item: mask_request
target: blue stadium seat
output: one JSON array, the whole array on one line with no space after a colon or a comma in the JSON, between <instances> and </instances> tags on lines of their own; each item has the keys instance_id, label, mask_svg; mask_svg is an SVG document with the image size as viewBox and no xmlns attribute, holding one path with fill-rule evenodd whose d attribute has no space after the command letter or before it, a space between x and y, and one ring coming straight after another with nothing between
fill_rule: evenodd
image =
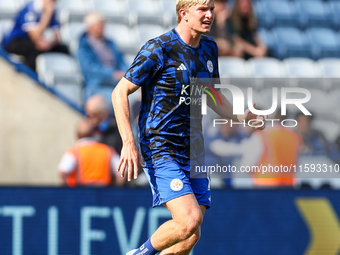
<instances>
[{"instance_id":1,"label":"blue stadium seat","mask_svg":"<svg viewBox=\"0 0 340 255\"><path fill-rule=\"evenodd\" d=\"M296 1L298 10L300 13L300 25L302 28L315 27L327 27L331 28L333 26L333 22L331 16L330 8L328 3L316 0L311 0L307 1Z\"/></svg>"},{"instance_id":2,"label":"blue stadium seat","mask_svg":"<svg viewBox=\"0 0 340 255\"><path fill-rule=\"evenodd\" d=\"M331 57L340 57L340 44L337 39L335 32L333 30L325 28L312 28L305 31L310 42L311 46L312 55L315 60L322 58Z\"/></svg>"},{"instance_id":3,"label":"blue stadium seat","mask_svg":"<svg viewBox=\"0 0 340 255\"><path fill-rule=\"evenodd\" d=\"M274 44L272 52L273 56L277 58L282 59L290 57L311 57L309 49L309 43L305 34L299 30L295 28L276 28L272 30Z\"/></svg>"},{"instance_id":4,"label":"blue stadium seat","mask_svg":"<svg viewBox=\"0 0 340 255\"><path fill-rule=\"evenodd\" d=\"M267 1L263 2L264 11L269 23L270 28L271 27L275 27L279 26L284 27L288 26L289 27L296 27L299 25L299 21L295 2L282 1L276 0L277 1L271 0L273 1Z\"/></svg>"},{"instance_id":5,"label":"blue stadium seat","mask_svg":"<svg viewBox=\"0 0 340 255\"><path fill-rule=\"evenodd\" d=\"M270 51L273 49L274 45L274 41L273 37L272 32L266 29L262 28L261 28L257 31L260 38Z\"/></svg>"},{"instance_id":6,"label":"blue stadium seat","mask_svg":"<svg viewBox=\"0 0 340 255\"><path fill-rule=\"evenodd\" d=\"M258 24L259 27L261 27L269 29L271 28L271 21L266 12L264 5L262 1L258 1L253 4L254 9Z\"/></svg>"},{"instance_id":7,"label":"blue stadium seat","mask_svg":"<svg viewBox=\"0 0 340 255\"><path fill-rule=\"evenodd\" d=\"M334 1L329 3L331 15L333 20L333 25L335 29L339 30L340 28L340 14L339 16L340 10L340 1Z\"/></svg>"}]
</instances>

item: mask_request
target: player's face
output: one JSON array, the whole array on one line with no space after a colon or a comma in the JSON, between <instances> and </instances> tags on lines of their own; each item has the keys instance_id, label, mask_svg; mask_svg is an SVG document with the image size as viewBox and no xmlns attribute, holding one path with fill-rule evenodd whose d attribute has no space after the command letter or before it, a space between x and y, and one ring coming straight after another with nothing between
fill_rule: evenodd
<instances>
[{"instance_id":1,"label":"player's face","mask_svg":"<svg viewBox=\"0 0 340 255\"><path fill-rule=\"evenodd\" d=\"M200 33L205 33L209 32L215 16L214 13L214 1L210 1L207 5L202 5L200 4L191 6L186 14L187 16L188 24L190 28Z\"/></svg>"}]
</instances>

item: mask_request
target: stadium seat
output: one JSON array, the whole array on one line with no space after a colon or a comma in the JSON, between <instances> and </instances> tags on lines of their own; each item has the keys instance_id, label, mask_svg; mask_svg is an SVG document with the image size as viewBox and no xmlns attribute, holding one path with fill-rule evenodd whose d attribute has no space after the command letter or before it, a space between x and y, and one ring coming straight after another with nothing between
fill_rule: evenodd
<instances>
[{"instance_id":1,"label":"stadium seat","mask_svg":"<svg viewBox=\"0 0 340 255\"><path fill-rule=\"evenodd\" d=\"M253 5L256 17L258 24L258 26L263 28L270 29L271 29L271 25L272 26L270 17L267 14L264 5L262 1L258 1L253 4Z\"/></svg>"},{"instance_id":2,"label":"stadium seat","mask_svg":"<svg viewBox=\"0 0 340 255\"><path fill-rule=\"evenodd\" d=\"M141 1L139 0L128 0L128 7L130 11L130 16L129 14L130 22L132 25L143 24L158 24L164 26L165 26L164 14L163 7L162 3L160 1L148 0Z\"/></svg>"},{"instance_id":3,"label":"stadium seat","mask_svg":"<svg viewBox=\"0 0 340 255\"><path fill-rule=\"evenodd\" d=\"M62 77L58 76L53 76L52 74L54 86L53 87L59 92L77 105L82 107L83 103L82 97L83 99L82 90L82 80L80 76L76 76L72 75L70 76L66 76L66 75Z\"/></svg>"},{"instance_id":4,"label":"stadium seat","mask_svg":"<svg viewBox=\"0 0 340 255\"><path fill-rule=\"evenodd\" d=\"M37 67L37 72L40 80L41 80L47 83L47 84L51 84L51 82L49 82L48 76L53 73L53 74L58 75L71 74L75 74L79 73L79 68L74 58L66 54L62 53L43 53L38 56L36 61Z\"/></svg>"},{"instance_id":5,"label":"stadium seat","mask_svg":"<svg viewBox=\"0 0 340 255\"><path fill-rule=\"evenodd\" d=\"M106 21L110 23L121 24L129 25L129 18L127 14L129 13L128 5L126 1L122 0L92 0L93 2L94 9L101 12L105 15Z\"/></svg>"},{"instance_id":6,"label":"stadium seat","mask_svg":"<svg viewBox=\"0 0 340 255\"><path fill-rule=\"evenodd\" d=\"M328 3L316 0L310 0L306 1L297 1L297 7L300 14L299 16L300 18L300 25L302 28L315 27L328 27L328 28L332 27L332 23L331 15Z\"/></svg>"},{"instance_id":7,"label":"stadium seat","mask_svg":"<svg viewBox=\"0 0 340 255\"><path fill-rule=\"evenodd\" d=\"M273 51L272 50L274 46L274 43L273 36L271 31L264 28L261 28L257 30L259 36L266 46L269 51Z\"/></svg>"},{"instance_id":8,"label":"stadium seat","mask_svg":"<svg viewBox=\"0 0 340 255\"><path fill-rule=\"evenodd\" d=\"M274 58L271 58L268 57L264 58L252 58L247 61L248 72L251 77L258 78L284 78L285 76L285 71L280 61Z\"/></svg>"},{"instance_id":9,"label":"stadium seat","mask_svg":"<svg viewBox=\"0 0 340 255\"><path fill-rule=\"evenodd\" d=\"M132 29L125 25L119 24L115 24L107 23L105 31L105 35L114 40L114 41L118 46L124 53L130 53L135 54L138 50L138 43L139 41L138 36L135 29Z\"/></svg>"},{"instance_id":10,"label":"stadium seat","mask_svg":"<svg viewBox=\"0 0 340 255\"><path fill-rule=\"evenodd\" d=\"M282 61L286 70L286 74L288 78L315 78L319 77L320 73L319 69L318 68L315 64L313 60L305 58L288 58Z\"/></svg>"},{"instance_id":11,"label":"stadium seat","mask_svg":"<svg viewBox=\"0 0 340 255\"><path fill-rule=\"evenodd\" d=\"M329 3L331 15L333 20L333 25L336 30L339 30L340 28L340 17L339 12L340 14L340 1L333 1Z\"/></svg>"},{"instance_id":12,"label":"stadium seat","mask_svg":"<svg viewBox=\"0 0 340 255\"><path fill-rule=\"evenodd\" d=\"M324 59L320 59L316 62L319 64L320 70L320 76L326 78L340 78L340 59L336 58L322 58Z\"/></svg>"},{"instance_id":13,"label":"stadium seat","mask_svg":"<svg viewBox=\"0 0 340 255\"><path fill-rule=\"evenodd\" d=\"M273 38L273 48L272 52L273 56L277 58L282 59L290 57L310 57L309 44L305 34L299 30L295 28L276 28L272 30Z\"/></svg>"},{"instance_id":14,"label":"stadium seat","mask_svg":"<svg viewBox=\"0 0 340 255\"><path fill-rule=\"evenodd\" d=\"M161 0L163 11L164 9L164 20L165 24L164 25L170 29L176 26L177 24L176 4L176 0Z\"/></svg>"},{"instance_id":15,"label":"stadium seat","mask_svg":"<svg viewBox=\"0 0 340 255\"><path fill-rule=\"evenodd\" d=\"M15 23L11 20L0 20L0 43L1 43L5 35L6 35L11 31L14 24Z\"/></svg>"},{"instance_id":16,"label":"stadium seat","mask_svg":"<svg viewBox=\"0 0 340 255\"><path fill-rule=\"evenodd\" d=\"M0 1L0 20L3 19L12 19L19 10L21 7L21 5L19 1L9 0L9 1L4 0Z\"/></svg>"},{"instance_id":17,"label":"stadium seat","mask_svg":"<svg viewBox=\"0 0 340 255\"><path fill-rule=\"evenodd\" d=\"M73 1L67 0L57 0L56 3L57 9L60 14L60 22L63 24L70 22L82 22L84 18L84 17L89 11L94 9L91 2L84 0L71 0Z\"/></svg>"},{"instance_id":18,"label":"stadium seat","mask_svg":"<svg viewBox=\"0 0 340 255\"><path fill-rule=\"evenodd\" d=\"M76 104L81 105L81 100L82 96L81 94L82 76L78 66L75 59L65 54L61 53L43 53L38 56L36 61L37 69L39 80L43 82L49 86L55 87L59 91L67 97L75 102Z\"/></svg>"},{"instance_id":19,"label":"stadium seat","mask_svg":"<svg viewBox=\"0 0 340 255\"><path fill-rule=\"evenodd\" d=\"M62 42L68 45L70 45L73 41L78 40L79 40L80 36L86 31L86 27L84 23L82 22L72 22L70 23L64 24L61 26L60 33Z\"/></svg>"},{"instance_id":20,"label":"stadium seat","mask_svg":"<svg viewBox=\"0 0 340 255\"><path fill-rule=\"evenodd\" d=\"M277 1L272 0L274 1L264 1L263 4L264 11L270 27L284 26L292 27L296 27L300 24L299 23L295 2L282 1L276 0Z\"/></svg>"},{"instance_id":21,"label":"stadium seat","mask_svg":"<svg viewBox=\"0 0 340 255\"><path fill-rule=\"evenodd\" d=\"M124 54L123 58L124 58L125 63L129 66L131 65L136 56L136 54Z\"/></svg>"},{"instance_id":22,"label":"stadium seat","mask_svg":"<svg viewBox=\"0 0 340 255\"><path fill-rule=\"evenodd\" d=\"M168 31L163 26L157 25L146 24L142 24L137 26L137 30L140 41L140 46L144 45L147 41L156 37Z\"/></svg>"},{"instance_id":23,"label":"stadium seat","mask_svg":"<svg viewBox=\"0 0 340 255\"><path fill-rule=\"evenodd\" d=\"M245 63L244 59L240 58L232 57L219 57L219 70L221 78L245 78L249 77L248 73L247 72Z\"/></svg>"},{"instance_id":24,"label":"stadium seat","mask_svg":"<svg viewBox=\"0 0 340 255\"><path fill-rule=\"evenodd\" d=\"M317 59L329 57L340 57L340 44L337 40L336 35L333 30L325 28L312 28L305 31L311 44L312 57L317 60Z\"/></svg>"}]
</instances>

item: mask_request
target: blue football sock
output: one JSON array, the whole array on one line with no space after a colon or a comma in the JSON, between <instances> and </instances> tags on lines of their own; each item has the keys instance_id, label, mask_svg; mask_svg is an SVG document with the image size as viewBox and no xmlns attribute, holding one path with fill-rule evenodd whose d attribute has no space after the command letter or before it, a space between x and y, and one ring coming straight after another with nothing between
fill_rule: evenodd
<instances>
[{"instance_id":1,"label":"blue football sock","mask_svg":"<svg viewBox=\"0 0 340 255\"><path fill-rule=\"evenodd\" d=\"M154 255L158 253L159 251L156 250L152 245L150 239L152 238L149 238L143 245L139 247L139 249L132 255Z\"/></svg>"}]
</instances>

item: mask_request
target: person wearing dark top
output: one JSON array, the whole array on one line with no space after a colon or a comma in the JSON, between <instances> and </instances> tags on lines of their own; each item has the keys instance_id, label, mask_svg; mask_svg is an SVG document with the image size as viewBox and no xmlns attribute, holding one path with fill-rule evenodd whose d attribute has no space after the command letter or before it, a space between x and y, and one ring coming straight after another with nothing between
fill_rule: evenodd
<instances>
[{"instance_id":1,"label":"person wearing dark top","mask_svg":"<svg viewBox=\"0 0 340 255\"><path fill-rule=\"evenodd\" d=\"M87 117L95 128L94 133L94 137L98 142L103 143L112 147L116 150L119 155L122 148L122 140L119 133L115 117L110 114L110 110L108 104L106 100L102 95L96 94L88 99L85 105L85 109Z\"/></svg>"},{"instance_id":2,"label":"person wearing dark top","mask_svg":"<svg viewBox=\"0 0 340 255\"><path fill-rule=\"evenodd\" d=\"M244 59L248 59L252 57L265 57L267 54L267 48L265 44L261 40L257 32L257 23L256 19L251 2L251 0L236 0L233 10L230 17L232 23L233 29L235 29L236 33L233 37L235 43L239 45L242 49L242 54L241 54Z\"/></svg>"},{"instance_id":3,"label":"person wearing dark top","mask_svg":"<svg viewBox=\"0 0 340 255\"><path fill-rule=\"evenodd\" d=\"M215 21L211 26L211 30L206 35L214 39L216 42L219 50L218 51L219 56L229 56L242 57L242 49L239 44L235 44L233 37L236 33L231 23L230 16L230 12L227 5L227 0L215 0L215 10L214 8L215 16Z\"/></svg>"},{"instance_id":4,"label":"person wearing dark top","mask_svg":"<svg viewBox=\"0 0 340 255\"><path fill-rule=\"evenodd\" d=\"M66 46L59 43L59 29L60 25L56 19L55 6L55 0L34 0L25 5L23 9L17 14L14 22L14 26L11 32L5 36L2 42L2 46L7 52L23 56L25 64L33 70L35 71L36 67L36 59L38 55L44 52L60 52L68 54L68 50ZM43 34L48 29L53 30L53 38L49 40L45 38Z\"/></svg>"}]
</instances>

